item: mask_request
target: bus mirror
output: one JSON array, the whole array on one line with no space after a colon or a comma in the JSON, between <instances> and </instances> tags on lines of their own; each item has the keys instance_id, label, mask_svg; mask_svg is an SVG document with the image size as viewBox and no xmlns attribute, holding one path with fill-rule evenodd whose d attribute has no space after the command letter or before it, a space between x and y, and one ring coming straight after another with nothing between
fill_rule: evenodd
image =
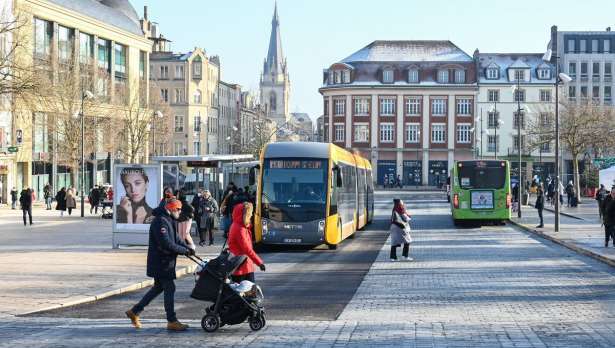
<instances>
[{"instance_id":1,"label":"bus mirror","mask_svg":"<svg viewBox=\"0 0 615 348\"><path fill-rule=\"evenodd\" d=\"M336 173L336 186L338 187L342 187L343 185L343 179L341 170L337 169L335 173Z\"/></svg>"}]
</instances>

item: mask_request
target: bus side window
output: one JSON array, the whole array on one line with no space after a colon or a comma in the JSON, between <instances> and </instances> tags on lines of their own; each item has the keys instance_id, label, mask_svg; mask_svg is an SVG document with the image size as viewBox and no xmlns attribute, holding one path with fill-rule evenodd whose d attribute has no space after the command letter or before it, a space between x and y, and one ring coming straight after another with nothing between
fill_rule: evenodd
<instances>
[{"instance_id":1,"label":"bus side window","mask_svg":"<svg viewBox=\"0 0 615 348\"><path fill-rule=\"evenodd\" d=\"M335 172L333 172L334 174L330 191L330 208L329 215L332 215L337 214L338 210L338 193L339 189L336 184L335 179Z\"/></svg>"}]
</instances>

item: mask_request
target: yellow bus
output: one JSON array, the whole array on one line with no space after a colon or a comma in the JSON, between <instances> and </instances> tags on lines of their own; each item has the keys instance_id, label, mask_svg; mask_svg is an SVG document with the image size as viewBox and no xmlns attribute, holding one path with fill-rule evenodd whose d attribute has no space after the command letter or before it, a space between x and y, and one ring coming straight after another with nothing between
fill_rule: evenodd
<instances>
[{"instance_id":1,"label":"yellow bus","mask_svg":"<svg viewBox=\"0 0 615 348\"><path fill-rule=\"evenodd\" d=\"M338 244L364 227L372 221L374 214L374 191L371 163L358 154L354 154L330 143L297 142L268 143L261 153L260 162L251 173L251 184L257 184L257 192L254 228L255 242L272 245L317 245L326 244L331 249L336 249Z\"/></svg>"}]
</instances>

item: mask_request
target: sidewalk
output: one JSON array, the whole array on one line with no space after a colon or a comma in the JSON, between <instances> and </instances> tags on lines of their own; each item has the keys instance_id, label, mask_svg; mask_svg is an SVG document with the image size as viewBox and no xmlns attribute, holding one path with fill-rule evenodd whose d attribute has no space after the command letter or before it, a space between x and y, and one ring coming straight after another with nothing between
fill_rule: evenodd
<instances>
[{"instance_id":1,"label":"sidewalk","mask_svg":"<svg viewBox=\"0 0 615 348\"><path fill-rule=\"evenodd\" d=\"M511 222L529 231L567 247L577 252L591 257L606 263L615 267L615 249L610 242L608 248L604 248L604 228L601 224L597 211L597 205L595 201L588 198L584 203L575 208L562 207L562 213L560 216L560 232L554 233L554 221L555 215L550 207L543 211L544 221L544 228L535 228L539 223L537 211L533 206L523 206L522 211L523 217L520 219L516 217L516 213L514 213Z\"/></svg>"},{"instance_id":2,"label":"sidewalk","mask_svg":"<svg viewBox=\"0 0 615 348\"><path fill-rule=\"evenodd\" d=\"M0 208L0 286L0 316L12 316L58 306L62 306L95 300L97 295L107 296L151 285L152 279L145 276L147 248L143 247L135 247L115 250L111 249L112 231L112 221L89 214L89 205L86 210L86 218L79 218L79 208L70 216L59 217L59 212L54 210L48 211L41 207L35 206L33 212L33 226L23 226L21 210L12 210L6 207ZM178 273L192 272L195 265L185 258L178 258ZM218 252L219 246L199 248L199 253L208 256Z\"/></svg>"},{"instance_id":3,"label":"sidewalk","mask_svg":"<svg viewBox=\"0 0 615 348\"><path fill-rule=\"evenodd\" d=\"M581 203L576 207L566 207L566 200L564 197L564 204L560 208L561 214L567 216L600 224L599 214L597 201L593 198L589 197L583 197ZM549 211L554 212L554 206L550 205L550 202L545 202L545 210ZM536 197L531 197L534 199Z\"/></svg>"}]
</instances>

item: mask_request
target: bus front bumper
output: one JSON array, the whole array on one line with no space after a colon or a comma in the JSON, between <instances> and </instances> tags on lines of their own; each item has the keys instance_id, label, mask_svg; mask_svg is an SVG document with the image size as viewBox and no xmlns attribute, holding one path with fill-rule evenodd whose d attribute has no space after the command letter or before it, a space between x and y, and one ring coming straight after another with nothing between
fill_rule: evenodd
<instances>
[{"instance_id":1,"label":"bus front bumper","mask_svg":"<svg viewBox=\"0 0 615 348\"><path fill-rule=\"evenodd\" d=\"M265 244L302 245L319 245L325 243L324 232L324 220L318 220L306 222L297 222L293 223L287 222L280 222L264 219L262 219L262 238L261 242Z\"/></svg>"}]
</instances>

